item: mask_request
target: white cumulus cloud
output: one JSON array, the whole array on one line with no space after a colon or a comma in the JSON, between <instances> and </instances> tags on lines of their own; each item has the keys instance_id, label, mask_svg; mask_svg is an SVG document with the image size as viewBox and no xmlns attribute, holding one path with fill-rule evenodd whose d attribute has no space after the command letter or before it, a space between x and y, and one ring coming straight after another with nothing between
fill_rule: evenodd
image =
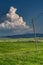
<instances>
[{"instance_id":1,"label":"white cumulus cloud","mask_svg":"<svg viewBox=\"0 0 43 65\"><path fill-rule=\"evenodd\" d=\"M17 9L13 7L10 7L10 9L8 13L6 15L6 19L1 23L0 24L0 29L11 29L9 30L13 29L15 33L19 33L28 32L31 30L30 28L23 19L23 17L22 17L17 14L16 15L16 11Z\"/></svg>"}]
</instances>

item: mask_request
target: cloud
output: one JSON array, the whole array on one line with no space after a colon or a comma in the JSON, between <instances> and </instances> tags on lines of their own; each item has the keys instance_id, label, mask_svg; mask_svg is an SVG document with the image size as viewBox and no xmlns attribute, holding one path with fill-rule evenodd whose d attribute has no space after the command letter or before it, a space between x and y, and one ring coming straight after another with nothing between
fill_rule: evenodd
<instances>
[{"instance_id":1,"label":"cloud","mask_svg":"<svg viewBox=\"0 0 43 65\"><path fill-rule=\"evenodd\" d=\"M0 29L7 30L12 30L13 28L14 33L22 33L29 32L31 29L26 23L23 19L23 17L22 17L17 14L16 15L16 11L17 9L13 7L10 7L10 9L8 13L6 15L5 20L1 23L0 24Z\"/></svg>"}]
</instances>

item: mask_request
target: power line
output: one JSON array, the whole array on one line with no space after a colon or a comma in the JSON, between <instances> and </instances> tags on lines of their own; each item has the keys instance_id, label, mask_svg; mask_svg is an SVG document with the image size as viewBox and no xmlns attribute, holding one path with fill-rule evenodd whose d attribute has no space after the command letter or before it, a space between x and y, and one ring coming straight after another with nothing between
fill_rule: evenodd
<instances>
[{"instance_id":1,"label":"power line","mask_svg":"<svg viewBox=\"0 0 43 65\"><path fill-rule=\"evenodd\" d=\"M36 34L35 23L34 25L35 20L37 20L41 15L42 17L43 12L39 14L36 18L32 18L32 23L34 35L35 39L35 43L36 51L38 50L38 46L37 41Z\"/></svg>"}]
</instances>

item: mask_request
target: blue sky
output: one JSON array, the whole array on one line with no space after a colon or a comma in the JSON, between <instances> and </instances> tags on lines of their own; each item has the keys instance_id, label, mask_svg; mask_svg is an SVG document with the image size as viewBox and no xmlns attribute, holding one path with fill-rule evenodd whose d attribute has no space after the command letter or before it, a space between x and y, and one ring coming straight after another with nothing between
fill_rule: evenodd
<instances>
[{"instance_id":1,"label":"blue sky","mask_svg":"<svg viewBox=\"0 0 43 65\"><path fill-rule=\"evenodd\" d=\"M35 19L36 18L36 20L34 20L35 24L36 32L39 33L43 33L43 13L38 19L37 16L39 16L41 12L42 14L43 12L43 0L0 0L0 24L4 22L6 20L2 20L4 19L4 15L6 15L9 11L11 6L12 7L17 8L17 9L16 13L20 16L22 16L24 21L27 23L25 24L31 28L32 27L31 20L33 17ZM6 29L8 30L6 30L2 28L1 30L0 28L0 35L7 35L11 34L11 35L16 33L17 32L13 32L11 28L11 30ZM28 32L27 30L25 30L21 33L25 33L23 32L28 33L33 32L31 31ZM14 28L13 30L15 31ZM19 32L20 32L20 31L19 30Z\"/></svg>"}]
</instances>

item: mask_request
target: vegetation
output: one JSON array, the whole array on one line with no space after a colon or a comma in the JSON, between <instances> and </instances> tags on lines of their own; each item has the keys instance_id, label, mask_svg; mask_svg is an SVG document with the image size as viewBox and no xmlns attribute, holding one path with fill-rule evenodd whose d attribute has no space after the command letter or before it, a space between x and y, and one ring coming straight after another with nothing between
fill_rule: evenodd
<instances>
[{"instance_id":1,"label":"vegetation","mask_svg":"<svg viewBox=\"0 0 43 65\"><path fill-rule=\"evenodd\" d=\"M36 48L35 41L34 40L30 38L31 39L0 39L0 65L43 65L43 40L40 39L37 43L38 43L38 48L36 52Z\"/></svg>"}]
</instances>

